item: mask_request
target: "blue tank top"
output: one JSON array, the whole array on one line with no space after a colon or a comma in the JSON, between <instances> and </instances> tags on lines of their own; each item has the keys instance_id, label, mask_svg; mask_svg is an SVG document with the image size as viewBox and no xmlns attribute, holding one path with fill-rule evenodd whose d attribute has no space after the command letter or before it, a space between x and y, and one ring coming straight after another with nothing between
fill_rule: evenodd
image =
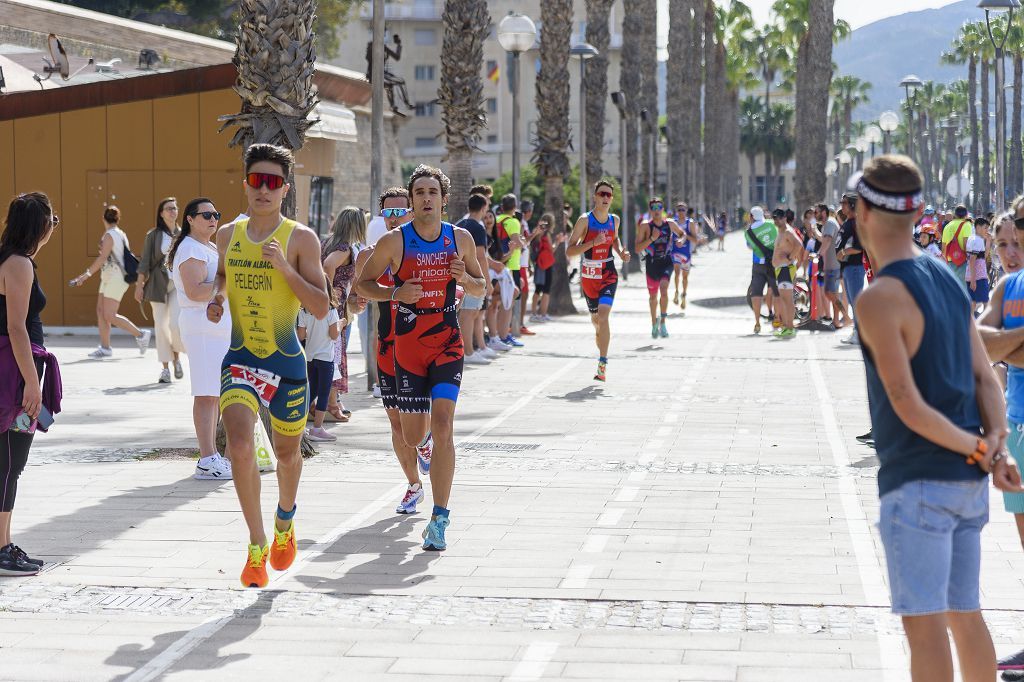
<instances>
[{"instance_id":1,"label":"blue tank top","mask_svg":"<svg viewBox=\"0 0 1024 682\"><path fill-rule=\"evenodd\" d=\"M1024 271L1007 275L1003 298L1002 308L1003 328L1008 329L1014 329L1024 326ZM1008 366L1008 373L1006 397L1007 405L1007 415L1009 420L1018 424L1024 423L1024 369Z\"/></svg>"},{"instance_id":2,"label":"blue tank top","mask_svg":"<svg viewBox=\"0 0 1024 682\"><path fill-rule=\"evenodd\" d=\"M892 277L903 283L924 317L924 332L919 350L911 359L911 370L916 385L924 400L961 428L974 433L980 432L981 421L976 398L975 381L972 369L970 337L973 320L966 292L947 267L929 254L891 263L875 277ZM987 476L979 467L967 464L964 456L946 449L911 431L897 416L889 400L869 350L861 345L865 361L870 412L877 453L881 463L878 476L879 494L883 495L913 480L976 480Z\"/></svg>"},{"instance_id":3,"label":"blue tank top","mask_svg":"<svg viewBox=\"0 0 1024 682\"><path fill-rule=\"evenodd\" d=\"M682 245L679 244L679 240L673 237L672 244L672 248L671 252L674 254L681 254L689 258L691 254L691 243L689 239L682 239L683 243ZM692 234L690 227L692 220L688 218L680 225L684 232L688 236Z\"/></svg>"}]
</instances>

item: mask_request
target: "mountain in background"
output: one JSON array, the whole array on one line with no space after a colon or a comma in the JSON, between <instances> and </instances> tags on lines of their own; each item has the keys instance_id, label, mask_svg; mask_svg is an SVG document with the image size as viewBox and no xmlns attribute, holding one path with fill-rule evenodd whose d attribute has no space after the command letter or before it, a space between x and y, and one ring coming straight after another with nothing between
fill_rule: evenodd
<instances>
[{"instance_id":1,"label":"mountain in background","mask_svg":"<svg viewBox=\"0 0 1024 682\"><path fill-rule=\"evenodd\" d=\"M833 60L838 66L838 75L851 75L873 84L870 94L871 102L855 110L855 118L861 120L876 119L881 112L890 109L898 111L899 102L904 96L904 90L898 86L903 77L912 73L925 80L947 83L967 76L966 66L941 65L941 54L949 49L963 23L984 20L984 11L977 8L977 0L963 0L941 8L911 12L877 21L853 31L849 37L833 48Z\"/></svg>"}]
</instances>

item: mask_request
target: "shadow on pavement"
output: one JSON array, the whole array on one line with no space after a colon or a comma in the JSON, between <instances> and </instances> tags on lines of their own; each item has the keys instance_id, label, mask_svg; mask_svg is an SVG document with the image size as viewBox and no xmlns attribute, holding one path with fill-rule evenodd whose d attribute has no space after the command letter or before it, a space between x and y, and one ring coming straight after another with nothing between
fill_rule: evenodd
<instances>
[{"instance_id":1,"label":"shadow on pavement","mask_svg":"<svg viewBox=\"0 0 1024 682\"><path fill-rule=\"evenodd\" d=\"M595 400L604 396L604 387L590 386L585 387L585 388L567 393L562 396L549 396L551 399L564 400L571 402L582 402L591 400Z\"/></svg>"},{"instance_id":2,"label":"shadow on pavement","mask_svg":"<svg viewBox=\"0 0 1024 682\"><path fill-rule=\"evenodd\" d=\"M433 579L432 575L425 574L431 563L440 557L440 553L421 551L420 541L409 538L410 526L421 526L427 521L427 514L420 513L413 515L388 517L368 526L346 533L321 554L312 560L311 564L324 563L340 563L346 555L376 554L376 558L348 569L345 574L338 577L307 575L296 576L295 580L307 587L341 598L354 593L346 586L359 585L361 594L407 588ZM370 590L364 588L372 583Z\"/></svg>"},{"instance_id":3,"label":"shadow on pavement","mask_svg":"<svg viewBox=\"0 0 1024 682\"><path fill-rule=\"evenodd\" d=\"M171 384L150 383L145 385L122 387L115 387L102 390L105 395L124 395L134 393L141 393L167 390L171 388Z\"/></svg>"},{"instance_id":4,"label":"shadow on pavement","mask_svg":"<svg viewBox=\"0 0 1024 682\"><path fill-rule=\"evenodd\" d=\"M222 656L218 654L221 649L245 640L256 632L261 626L263 617L269 613L274 602L282 593L278 591L262 591L252 605L242 609L237 609L228 617L228 621L169 667L167 672L192 670L205 671L222 668L232 663L249 658L252 653L238 653ZM151 647L145 649L136 643L122 645L104 662L109 665L133 668L132 672L112 678L119 682L128 678L140 668L175 645L193 630L182 630L157 635Z\"/></svg>"}]
</instances>

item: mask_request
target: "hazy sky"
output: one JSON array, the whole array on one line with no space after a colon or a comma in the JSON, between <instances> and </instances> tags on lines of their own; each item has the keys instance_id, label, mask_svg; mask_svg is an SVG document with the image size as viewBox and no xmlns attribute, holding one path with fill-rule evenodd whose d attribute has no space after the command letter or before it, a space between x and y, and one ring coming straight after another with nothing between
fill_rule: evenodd
<instances>
[{"instance_id":1,"label":"hazy sky","mask_svg":"<svg viewBox=\"0 0 1024 682\"><path fill-rule=\"evenodd\" d=\"M957 0L835 0L835 16L849 22L854 29L886 17L923 9L936 8L951 4ZM770 17L770 10L773 0L745 0L752 10L758 23L766 23ZM664 44L667 33L668 16L667 16L669 0L659 0L659 30L664 34L661 43ZM720 5L729 0L716 0Z\"/></svg>"}]
</instances>

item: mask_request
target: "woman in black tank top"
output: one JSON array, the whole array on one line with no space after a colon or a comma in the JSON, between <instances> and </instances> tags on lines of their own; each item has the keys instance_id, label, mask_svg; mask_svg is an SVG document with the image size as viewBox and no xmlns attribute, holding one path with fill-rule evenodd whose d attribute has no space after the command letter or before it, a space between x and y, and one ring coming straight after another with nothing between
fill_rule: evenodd
<instances>
[{"instance_id":1,"label":"woman in black tank top","mask_svg":"<svg viewBox=\"0 0 1024 682\"><path fill-rule=\"evenodd\" d=\"M46 195L41 193L20 194L11 202L4 231L0 238L0 479L3 483L0 487L0 575L31 575L38 572L43 562L31 558L11 541L9 527L17 489L17 481L25 466L34 434L35 421L42 406L42 360L33 355L33 346L42 347L44 340L40 314L46 302L35 271L36 265L32 259L49 239L59 222Z\"/></svg>"}]
</instances>

